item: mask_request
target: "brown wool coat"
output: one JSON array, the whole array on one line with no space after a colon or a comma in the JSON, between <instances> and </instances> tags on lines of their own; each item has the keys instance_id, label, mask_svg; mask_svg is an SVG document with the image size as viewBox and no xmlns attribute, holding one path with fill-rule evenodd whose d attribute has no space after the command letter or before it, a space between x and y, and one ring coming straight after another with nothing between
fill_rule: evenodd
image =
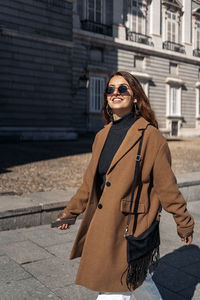
<instances>
[{"instance_id":1,"label":"brown wool coat","mask_svg":"<svg viewBox=\"0 0 200 300\"><path fill-rule=\"evenodd\" d=\"M177 225L178 234L185 235L193 231L194 222L192 217L186 209L186 204L180 192L177 187L176 180L170 166L171 162L170 153L166 140L156 128L150 125L147 127L148 123L145 119L141 117L132 125L111 163L106 175L106 184L100 200L97 193L95 176L99 158L110 128L113 125L110 123L96 135L93 147L92 157L83 179L83 183L76 193L69 202L64 210L68 218L74 218L85 210L84 216L74 243L70 258L71 259L81 256L81 260L76 279L76 284L84 286L92 290L106 292L121 292L128 291L124 279L122 286L120 279L123 272L127 268L126 257L126 242L124 235L129 208L135 163L139 142L141 135L141 129L148 128L145 131L142 148L142 172L141 181L135 192L135 198L140 191L140 203L138 209L138 221L136 231L136 235L138 235L148 228L156 217L160 202L165 210L172 214ZM133 225L134 213L130 224ZM98 208L98 203L102 205L102 208Z\"/></svg>"}]
</instances>

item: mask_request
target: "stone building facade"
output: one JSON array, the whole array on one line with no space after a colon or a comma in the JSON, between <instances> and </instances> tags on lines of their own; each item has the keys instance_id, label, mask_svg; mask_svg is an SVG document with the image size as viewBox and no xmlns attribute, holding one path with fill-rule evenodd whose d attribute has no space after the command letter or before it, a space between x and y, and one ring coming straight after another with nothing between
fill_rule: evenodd
<instances>
[{"instance_id":1,"label":"stone building facade","mask_svg":"<svg viewBox=\"0 0 200 300\"><path fill-rule=\"evenodd\" d=\"M158 119L160 131L172 136L195 136L200 135L200 0L45 0L9 0L0 2L0 137L5 137L25 139L66 139L76 137L76 133L84 133L90 131L96 131L102 127L101 112L105 82L111 73L118 70L126 70L135 75L140 81L149 99Z\"/></svg>"},{"instance_id":2,"label":"stone building facade","mask_svg":"<svg viewBox=\"0 0 200 300\"><path fill-rule=\"evenodd\" d=\"M1 74L0 79L0 137L12 139L65 139L74 137L74 130L71 126L72 116L71 112L72 84L72 49L73 45L72 38L72 1L68 0L8 0L0 2L0 70Z\"/></svg>"},{"instance_id":3,"label":"stone building facade","mask_svg":"<svg viewBox=\"0 0 200 300\"><path fill-rule=\"evenodd\" d=\"M77 83L81 78L85 78L87 82L87 88L75 88L73 97L74 125L80 130L98 130L102 125L100 116L104 84L110 73L119 70L125 70L130 72L138 78L150 100L157 117L161 131L172 136L191 136L200 135L200 1L194 0L106 0L76 0L74 4L73 19L73 39L74 43L73 54L73 86L78 87Z\"/></svg>"}]
</instances>

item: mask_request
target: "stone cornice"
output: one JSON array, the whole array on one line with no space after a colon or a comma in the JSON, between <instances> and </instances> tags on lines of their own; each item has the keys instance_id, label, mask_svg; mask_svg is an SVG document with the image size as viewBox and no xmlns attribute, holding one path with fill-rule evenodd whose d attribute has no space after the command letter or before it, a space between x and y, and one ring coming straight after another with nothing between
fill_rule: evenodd
<instances>
[{"instance_id":1,"label":"stone cornice","mask_svg":"<svg viewBox=\"0 0 200 300\"><path fill-rule=\"evenodd\" d=\"M192 10L192 15L198 17L200 17L200 7L198 8L196 8Z\"/></svg>"},{"instance_id":2,"label":"stone cornice","mask_svg":"<svg viewBox=\"0 0 200 300\"><path fill-rule=\"evenodd\" d=\"M170 0L162 0L162 4L167 6L168 7L172 7L177 9L182 10L182 6L183 7L181 2L178 0L168 1Z\"/></svg>"},{"instance_id":3,"label":"stone cornice","mask_svg":"<svg viewBox=\"0 0 200 300\"><path fill-rule=\"evenodd\" d=\"M178 86L180 86L184 85L184 83L182 79L174 77L167 77L165 81L166 83L170 84L174 84Z\"/></svg>"},{"instance_id":4,"label":"stone cornice","mask_svg":"<svg viewBox=\"0 0 200 300\"><path fill-rule=\"evenodd\" d=\"M149 55L166 58L172 60L196 64L200 66L200 58L191 56L192 57L189 57L184 54L168 50L159 49L159 50L156 49L151 46L141 44L125 40L120 40L120 39L102 35L91 32L86 31L79 29L74 29L73 32L73 38L76 39L85 41L92 44L93 43L105 46L132 51L145 55Z\"/></svg>"},{"instance_id":5,"label":"stone cornice","mask_svg":"<svg viewBox=\"0 0 200 300\"><path fill-rule=\"evenodd\" d=\"M147 81L152 80L152 76L151 76L148 74L143 72L131 71L130 73L136 77L137 78L143 81Z\"/></svg>"},{"instance_id":6,"label":"stone cornice","mask_svg":"<svg viewBox=\"0 0 200 300\"><path fill-rule=\"evenodd\" d=\"M200 0L194 0L192 1L198 4L200 4Z\"/></svg>"},{"instance_id":7,"label":"stone cornice","mask_svg":"<svg viewBox=\"0 0 200 300\"><path fill-rule=\"evenodd\" d=\"M22 32L2 27L0 29L0 36L8 36L12 37L17 38L39 42L56 45L72 48L73 46L73 42L69 41L62 40L48 37L39 35Z\"/></svg>"},{"instance_id":8,"label":"stone cornice","mask_svg":"<svg viewBox=\"0 0 200 300\"><path fill-rule=\"evenodd\" d=\"M119 41L119 39L115 39L117 40L112 44L116 47L122 49L126 49L128 50L137 52L145 55L149 55L166 58L172 60L186 62L200 65L200 58L196 57L189 57L184 54L179 53L174 51L159 49L161 50L157 50L150 46L141 45L134 43L131 45L129 41Z\"/></svg>"}]
</instances>

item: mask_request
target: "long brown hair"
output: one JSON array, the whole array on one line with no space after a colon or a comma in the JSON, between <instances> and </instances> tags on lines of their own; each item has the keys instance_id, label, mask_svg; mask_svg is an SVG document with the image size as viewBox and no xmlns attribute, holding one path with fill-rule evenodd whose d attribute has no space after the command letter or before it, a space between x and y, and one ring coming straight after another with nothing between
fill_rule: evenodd
<instances>
[{"instance_id":1,"label":"long brown hair","mask_svg":"<svg viewBox=\"0 0 200 300\"><path fill-rule=\"evenodd\" d=\"M140 115L158 129L158 123L155 117L155 114L151 107L148 97L146 96L142 87L138 80L133 75L128 72L122 71L118 71L111 75L107 82L104 92L104 101L102 110L103 116L103 118L107 124L110 122L110 117L107 104L108 104L107 98L106 89L108 86L111 79L115 76L121 76L128 82L129 86L133 93L135 99L136 98L137 99L137 103ZM133 110L135 113L134 109L134 105Z\"/></svg>"}]
</instances>

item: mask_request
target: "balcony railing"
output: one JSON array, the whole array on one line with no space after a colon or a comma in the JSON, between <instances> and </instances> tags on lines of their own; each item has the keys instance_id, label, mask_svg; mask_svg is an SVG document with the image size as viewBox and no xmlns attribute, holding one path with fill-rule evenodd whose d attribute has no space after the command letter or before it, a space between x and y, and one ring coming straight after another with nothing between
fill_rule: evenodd
<instances>
[{"instance_id":1,"label":"balcony railing","mask_svg":"<svg viewBox=\"0 0 200 300\"><path fill-rule=\"evenodd\" d=\"M143 34L131 31L127 31L127 40L135 42L144 44L148 45L152 45L151 37L148 36Z\"/></svg>"},{"instance_id":2,"label":"balcony railing","mask_svg":"<svg viewBox=\"0 0 200 300\"><path fill-rule=\"evenodd\" d=\"M163 49L165 49L177 52L184 53L185 53L185 49L183 45L170 41L167 41L163 42Z\"/></svg>"},{"instance_id":3,"label":"balcony railing","mask_svg":"<svg viewBox=\"0 0 200 300\"><path fill-rule=\"evenodd\" d=\"M97 33L106 35L111 36L112 36L112 26L107 25L98 23L88 20L82 20L81 22L81 26L83 30L85 30Z\"/></svg>"},{"instance_id":4,"label":"balcony railing","mask_svg":"<svg viewBox=\"0 0 200 300\"><path fill-rule=\"evenodd\" d=\"M200 57L200 49L198 48L196 49L194 49L193 52L193 56Z\"/></svg>"}]
</instances>

